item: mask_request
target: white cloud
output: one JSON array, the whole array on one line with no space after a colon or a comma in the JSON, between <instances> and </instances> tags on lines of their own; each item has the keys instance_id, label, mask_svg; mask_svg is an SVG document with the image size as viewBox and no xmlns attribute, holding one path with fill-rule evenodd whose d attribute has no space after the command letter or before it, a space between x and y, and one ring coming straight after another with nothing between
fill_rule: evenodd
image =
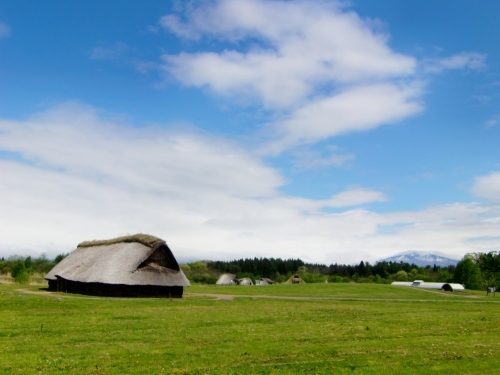
<instances>
[{"instance_id":1,"label":"white cloud","mask_svg":"<svg viewBox=\"0 0 500 375\"><path fill-rule=\"evenodd\" d=\"M114 60L122 57L131 51L131 47L121 42L117 42L112 45L108 47L102 46L95 47L90 54L90 59L101 60Z\"/></svg>"},{"instance_id":2,"label":"white cloud","mask_svg":"<svg viewBox=\"0 0 500 375\"><path fill-rule=\"evenodd\" d=\"M491 119L486 122L486 127L489 128L494 126L498 124L498 120L494 118L495 119Z\"/></svg>"},{"instance_id":3,"label":"white cloud","mask_svg":"<svg viewBox=\"0 0 500 375\"><path fill-rule=\"evenodd\" d=\"M0 22L0 39L5 38L11 35L11 30L9 26L3 22Z\"/></svg>"},{"instance_id":4,"label":"white cloud","mask_svg":"<svg viewBox=\"0 0 500 375\"><path fill-rule=\"evenodd\" d=\"M0 147L3 157L0 161L0 256L16 253L32 254L45 251L51 256L72 250L79 241L143 232L154 234L166 239L179 259L228 259L259 256L290 258L299 257L307 261L324 262L355 262L362 259L371 261L406 250L435 250L458 257L473 250L491 250L500 247L500 239L495 239L500 221L500 207L495 205L461 204L433 207L422 211L410 212L377 213L355 207L389 199L382 193L365 187L354 187L337 193L328 199L318 200L288 196L278 190L286 182L278 172L244 149L226 140L156 127L134 128L111 116L84 105L70 103L36 115L25 121L0 120ZM341 212L329 213L324 207L332 207Z\"/></svg>"},{"instance_id":5,"label":"white cloud","mask_svg":"<svg viewBox=\"0 0 500 375\"><path fill-rule=\"evenodd\" d=\"M384 236L381 230L377 240L386 243L388 247L398 246L402 248L443 252L449 254L455 254L459 258L469 251L491 251L500 245L500 236L493 240L480 240L480 238L491 238L495 236L495 228L500 222L500 206L490 205L483 205L476 203L456 203L452 204L430 207L421 211L397 212L385 214L383 218L387 220L387 224L382 224L380 229L386 229L385 225L396 226L395 232Z\"/></svg>"},{"instance_id":6,"label":"white cloud","mask_svg":"<svg viewBox=\"0 0 500 375\"><path fill-rule=\"evenodd\" d=\"M140 72L141 73L145 74L151 71L156 71L160 69L159 64L155 62L147 61L134 61L133 64L136 70Z\"/></svg>"},{"instance_id":7,"label":"white cloud","mask_svg":"<svg viewBox=\"0 0 500 375\"><path fill-rule=\"evenodd\" d=\"M218 0L185 7L184 12L163 16L159 23L164 29L180 37L197 41L207 38L222 42L226 49L192 53L166 54L162 55L163 69L167 76L173 77L186 86L205 88L243 104L258 103L274 112L273 119L266 126L275 139L262 151L275 153L304 142L310 143L351 131L364 131L414 115L422 109L420 98L423 94L422 85L414 79L417 62L413 57L394 52L387 45L388 36L374 29L375 20L363 20L353 12L346 10L340 2L322 1L308 1Z\"/></svg>"},{"instance_id":8,"label":"white cloud","mask_svg":"<svg viewBox=\"0 0 500 375\"><path fill-rule=\"evenodd\" d=\"M344 207L357 206L368 203L378 202L382 202L388 200L388 199L383 193L369 189L361 188L352 188L336 195L324 206L335 207Z\"/></svg>"},{"instance_id":9,"label":"white cloud","mask_svg":"<svg viewBox=\"0 0 500 375\"><path fill-rule=\"evenodd\" d=\"M495 115L497 116L494 116L489 120L485 123L486 128L490 128L495 126L499 124L500 122L500 115Z\"/></svg>"},{"instance_id":10,"label":"white cloud","mask_svg":"<svg viewBox=\"0 0 500 375\"><path fill-rule=\"evenodd\" d=\"M462 52L460 53L449 57L443 58L428 59L424 61L424 71L432 73L438 73L444 70L451 69L459 70L457 69L481 70L485 68L485 61L488 55L475 52Z\"/></svg>"},{"instance_id":11,"label":"white cloud","mask_svg":"<svg viewBox=\"0 0 500 375\"><path fill-rule=\"evenodd\" d=\"M0 223L2 242L29 245L55 242L72 245L84 239L104 237L141 231L177 238L183 246L190 247L199 255L205 250L220 251L234 248L231 238L239 236L239 232L258 232L264 228L268 235L258 236L258 244L276 230L277 238L282 238L287 230L299 224L301 214L296 211L298 207L312 214L331 202L303 200L291 197L283 197L277 189L285 182L279 173L236 145L224 140L188 133L173 132L159 128L133 128L91 108L77 103L69 103L39 114L23 122L0 120L0 148L9 158L0 159L0 170L3 177L0 183L0 202L3 208ZM237 224L239 230L227 229L233 226L216 226L217 222L225 222L225 218ZM285 200L295 202L290 206L280 204Z\"/></svg>"},{"instance_id":12,"label":"white cloud","mask_svg":"<svg viewBox=\"0 0 500 375\"><path fill-rule=\"evenodd\" d=\"M253 196L267 195L283 182L281 177L273 171L257 163L248 155L227 143L214 139L203 139L193 134L170 133L158 128L143 128L137 129L123 125L99 116L99 112L90 107L74 103L69 103L35 116L17 127L15 122L2 121L0 128L4 133L0 140L0 147L4 150L19 153L32 164L50 170L63 170L66 174L88 176L109 184L154 192L179 189L171 185L187 177L194 187L203 185L205 190L209 188L221 193L227 193L225 187L238 185L238 194L242 196ZM240 184L241 176L238 169L242 165L247 165L244 184ZM216 164L220 167L212 169Z\"/></svg>"},{"instance_id":13,"label":"white cloud","mask_svg":"<svg viewBox=\"0 0 500 375\"><path fill-rule=\"evenodd\" d=\"M70 251L79 241L144 231L165 238L179 258L233 259L249 256L297 257L314 262L354 262L362 259L371 261L406 250L438 251L459 257L466 252L499 248L498 230L500 207L496 205L460 204L431 207L420 211L375 213L368 209L368 204L385 202L389 199L384 193L365 187L352 187L324 199L312 199L288 196L279 190L287 182L278 171L266 165L259 156L226 139L160 127L133 127L114 117L82 104L69 103L35 115L25 121L0 120L0 253L31 249L53 252ZM341 166L355 155L333 151L322 156L296 147L354 131L365 131L412 116L422 110L423 85L416 79L416 59L390 50L387 35L374 30L372 20L365 20L333 1L217 0L203 3L191 2L183 11L163 17L159 23L165 30L192 40L211 38L213 51L162 55L161 70L186 86L200 87L248 103L249 98L271 111L267 134L275 137L263 148L267 152L279 152L291 148L298 153L297 164L305 166ZM482 69L486 55L467 52L455 56L427 62L429 69ZM472 191L479 197L496 200L500 197L497 172L477 179ZM90 55L96 59L114 59L128 52L129 47L118 43L109 47L97 47ZM159 68L153 63L135 62L136 68L143 72Z\"/></svg>"},{"instance_id":14,"label":"white cloud","mask_svg":"<svg viewBox=\"0 0 500 375\"><path fill-rule=\"evenodd\" d=\"M500 172L494 172L488 175L475 178L475 182L471 190L474 195L478 197L490 200L500 200Z\"/></svg>"},{"instance_id":15,"label":"white cloud","mask_svg":"<svg viewBox=\"0 0 500 375\"><path fill-rule=\"evenodd\" d=\"M333 84L349 84L392 77L406 76L413 73L416 63L414 59L391 51L386 44L387 36L376 32L370 28L370 24L359 18L355 13L343 11L336 3L320 1L275 1L221 0L196 7L188 7L184 15L185 21L181 20L180 16L171 14L163 17L159 22L165 29L181 37L196 39L207 36L233 42L240 50L225 50L219 53L209 52L190 54L164 55L165 70L185 84L197 87L207 86L217 93L231 95L235 92L239 94L253 95L267 107L280 108L296 105L315 92L318 86ZM251 46L241 48L247 41Z\"/></svg>"},{"instance_id":16,"label":"white cloud","mask_svg":"<svg viewBox=\"0 0 500 375\"><path fill-rule=\"evenodd\" d=\"M318 200L294 197L278 196L272 199L274 202L278 202L282 205L291 208L299 210L300 212L322 216L324 215L323 208L350 208L377 202L383 202L388 200L385 194L375 190L359 187L353 187L334 195L328 199L316 199Z\"/></svg>"},{"instance_id":17,"label":"white cloud","mask_svg":"<svg viewBox=\"0 0 500 375\"><path fill-rule=\"evenodd\" d=\"M377 127L383 124L392 123L419 112L423 106L414 99L420 95L420 86L416 84L408 86L399 86L392 84L378 84L376 85L355 87L347 89L337 95L314 101L294 111L288 117L275 123L278 132L282 132L283 136L280 140L268 147L280 149L298 142L314 142L322 139L355 131L366 131Z\"/></svg>"},{"instance_id":18,"label":"white cloud","mask_svg":"<svg viewBox=\"0 0 500 375\"><path fill-rule=\"evenodd\" d=\"M316 151L307 149L302 149L294 150L294 163L296 167L310 169L308 168L326 167L333 166L338 167L342 166L351 161L355 159L355 155L350 153L339 153L337 147L328 147L326 154L322 154Z\"/></svg>"}]
</instances>

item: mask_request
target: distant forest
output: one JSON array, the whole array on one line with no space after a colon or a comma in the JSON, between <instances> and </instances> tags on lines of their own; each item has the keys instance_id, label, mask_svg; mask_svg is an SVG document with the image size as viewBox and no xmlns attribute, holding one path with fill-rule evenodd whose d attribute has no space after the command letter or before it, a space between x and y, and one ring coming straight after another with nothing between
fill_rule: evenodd
<instances>
[{"instance_id":1,"label":"distant forest","mask_svg":"<svg viewBox=\"0 0 500 375\"><path fill-rule=\"evenodd\" d=\"M330 265L306 263L299 259L261 258L250 258L228 261L206 261L190 263L182 266L183 270L192 281L203 283L215 283L218 276L223 273L234 273L238 278L247 277L254 279L265 277L280 282L286 281L294 274L298 274L308 283L340 282L381 283L390 283L394 281L405 281L422 280L432 282L454 282L463 284L469 289L483 289L489 286L500 287L500 252L491 252L489 253L469 253L455 266L440 267L435 265L423 267L403 262L391 262L383 261L372 264L362 261L358 264L348 265L335 263Z\"/></svg>"},{"instance_id":2,"label":"distant forest","mask_svg":"<svg viewBox=\"0 0 500 375\"><path fill-rule=\"evenodd\" d=\"M341 282L376 283L390 283L394 281L407 281L420 280L436 282L453 282L463 284L468 289L482 290L489 286L500 288L500 251L485 253L468 253L456 266L441 267L436 265L423 267L403 262L391 262L383 261L372 264L362 261L358 264L348 265L335 263L330 265L306 263L299 259L263 258L250 258L228 261L200 261L181 265L182 270L191 281L198 283L214 284L221 273L233 273L239 278L248 277L252 279L269 278L279 283L287 280L294 274L299 274L302 279L308 283ZM0 274L6 276L10 275L15 282L22 283L27 283L36 278L40 279L68 254L60 254L52 260L48 259L45 255L35 258L30 257L12 256L7 259L0 259Z\"/></svg>"}]
</instances>

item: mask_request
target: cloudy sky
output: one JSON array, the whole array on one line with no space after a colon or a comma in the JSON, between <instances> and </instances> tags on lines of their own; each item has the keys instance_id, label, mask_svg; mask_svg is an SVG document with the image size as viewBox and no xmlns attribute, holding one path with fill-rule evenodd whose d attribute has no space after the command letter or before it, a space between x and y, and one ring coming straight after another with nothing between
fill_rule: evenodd
<instances>
[{"instance_id":1,"label":"cloudy sky","mask_svg":"<svg viewBox=\"0 0 500 375\"><path fill-rule=\"evenodd\" d=\"M0 1L0 256L68 253L81 241L144 232L166 239L179 260L228 259L259 256L293 258L322 263L373 261L404 251L419 250L460 258L467 252L500 250L500 59L498 1L369 0L347 1L319 0L107 1L72 2L55 0L41 1Z\"/></svg>"}]
</instances>

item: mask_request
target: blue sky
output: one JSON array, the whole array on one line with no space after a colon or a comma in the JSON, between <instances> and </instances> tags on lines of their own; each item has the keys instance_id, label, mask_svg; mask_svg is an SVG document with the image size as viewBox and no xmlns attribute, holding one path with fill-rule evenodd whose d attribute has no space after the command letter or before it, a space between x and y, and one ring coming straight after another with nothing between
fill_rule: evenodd
<instances>
[{"instance_id":1,"label":"blue sky","mask_svg":"<svg viewBox=\"0 0 500 375\"><path fill-rule=\"evenodd\" d=\"M500 68L499 25L500 4L496 1L319 1L246 0L117 2L88 1L79 3L59 1L31 2L0 2L0 255L68 252L80 241L143 232L165 238L180 260L223 259L260 256L304 259L323 263L371 261L408 250L432 251L460 259L466 252L499 250L500 215Z\"/></svg>"}]
</instances>

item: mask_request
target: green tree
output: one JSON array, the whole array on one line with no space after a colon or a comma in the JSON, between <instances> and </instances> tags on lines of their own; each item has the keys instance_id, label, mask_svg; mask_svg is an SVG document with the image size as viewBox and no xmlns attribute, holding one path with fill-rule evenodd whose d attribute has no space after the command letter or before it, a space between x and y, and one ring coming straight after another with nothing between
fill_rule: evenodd
<instances>
[{"instance_id":1,"label":"green tree","mask_svg":"<svg viewBox=\"0 0 500 375\"><path fill-rule=\"evenodd\" d=\"M33 264L31 268L33 269L33 272L44 274L48 273L50 270L55 264L50 261L47 257L45 253L42 253L38 258L34 258L32 262Z\"/></svg>"},{"instance_id":2,"label":"green tree","mask_svg":"<svg viewBox=\"0 0 500 375\"><path fill-rule=\"evenodd\" d=\"M11 276L14 278L15 282L25 284L29 283L29 273L26 268L25 263L23 260L16 260L12 267L12 269Z\"/></svg>"},{"instance_id":3,"label":"green tree","mask_svg":"<svg viewBox=\"0 0 500 375\"><path fill-rule=\"evenodd\" d=\"M33 264L33 262L31 256L28 256L25 260L24 262L25 266L26 269L28 270L32 268Z\"/></svg>"},{"instance_id":4,"label":"green tree","mask_svg":"<svg viewBox=\"0 0 500 375\"><path fill-rule=\"evenodd\" d=\"M364 262L362 261L361 261L358 266L358 271L360 276L366 276L366 267Z\"/></svg>"},{"instance_id":5,"label":"green tree","mask_svg":"<svg viewBox=\"0 0 500 375\"><path fill-rule=\"evenodd\" d=\"M485 254L481 252L477 263L481 271L485 286L493 286L500 287L500 252L495 251Z\"/></svg>"},{"instance_id":6,"label":"green tree","mask_svg":"<svg viewBox=\"0 0 500 375\"><path fill-rule=\"evenodd\" d=\"M24 260L17 260L13 262L11 269L11 275L14 279L15 278L20 274L23 272L26 272L26 268L25 265Z\"/></svg>"},{"instance_id":7,"label":"green tree","mask_svg":"<svg viewBox=\"0 0 500 375\"><path fill-rule=\"evenodd\" d=\"M482 285L482 281L481 272L479 266L469 257L465 257L458 263L455 272L453 279L454 282L462 284L468 289L473 289L477 290L481 289Z\"/></svg>"},{"instance_id":8,"label":"green tree","mask_svg":"<svg viewBox=\"0 0 500 375\"><path fill-rule=\"evenodd\" d=\"M298 271L296 271L300 274L304 274L308 272L308 270L306 266L300 266L299 268L298 266Z\"/></svg>"},{"instance_id":9,"label":"green tree","mask_svg":"<svg viewBox=\"0 0 500 375\"><path fill-rule=\"evenodd\" d=\"M417 268L412 268L409 274L408 273L408 277L412 280L415 280L419 278L417 277L419 273L419 272Z\"/></svg>"},{"instance_id":10,"label":"green tree","mask_svg":"<svg viewBox=\"0 0 500 375\"><path fill-rule=\"evenodd\" d=\"M447 283L452 281L453 279L453 275L449 272L447 270L443 270L439 273L438 280L440 282L447 282Z\"/></svg>"},{"instance_id":11,"label":"green tree","mask_svg":"<svg viewBox=\"0 0 500 375\"><path fill-rule=\"evenodd\" d=\"M394 275L394 279L398 281L407 281L408 279L408 275L406 271L402 270L400 270Z\"/></svg>"}]
</instances>

